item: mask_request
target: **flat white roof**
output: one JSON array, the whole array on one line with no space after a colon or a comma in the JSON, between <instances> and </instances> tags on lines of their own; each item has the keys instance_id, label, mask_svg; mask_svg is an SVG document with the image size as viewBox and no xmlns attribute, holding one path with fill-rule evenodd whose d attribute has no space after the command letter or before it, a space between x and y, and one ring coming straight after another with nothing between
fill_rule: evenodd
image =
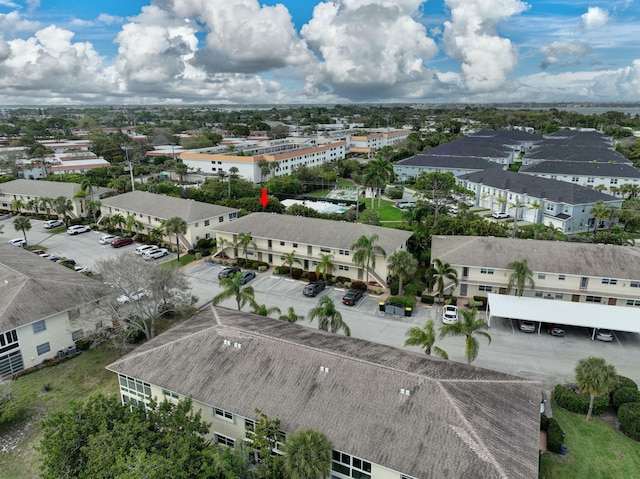
<instances>
[{"instance_id":1,"label":"flat white roof","mask_svg":"<svg viewBox=\"0 0 640 479\"><path fill-rule=\"evenodd\" d=\"M615 306L587 303L581 303L559 300L553 300L488 293L488 308L487 312L489 325L492 317L499 317L548 323L553 324L607 329L618 331L640 333L640 308L635 307Z\"/></svg>"}]
</instances>

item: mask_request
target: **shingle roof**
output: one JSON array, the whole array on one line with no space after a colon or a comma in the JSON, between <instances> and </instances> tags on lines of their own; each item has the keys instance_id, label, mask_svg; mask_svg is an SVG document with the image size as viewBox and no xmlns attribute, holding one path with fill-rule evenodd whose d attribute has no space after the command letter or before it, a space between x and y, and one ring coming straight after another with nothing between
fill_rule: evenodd
<instances>
[{"instance_id":1,"label":"shingle roof","mask_svg":"<svg viewBox=\"0 0 640 479\"><path fill-rule=\"evenodd\" d=\"M0 184L0 192L7 194L15 194L39 197L48 197L55 198L61 196L72 198L80 189L80 184L63 182L38 180L18 179ZM99 187L94 187L93 190L94 195L101 195L107 193L110 189Z\"/></svg>"},{"instance_id":2,"label":"shingle roof","mask_svg":"<svg viewBox=\"0 0 640 479\"><path fill-rule=\"evenodd\" d=\"M190 223L239 211L237 209L200 202L189 199L184 199L141 191L133 191L101 200L102 205L114 208L117 208L163 219L174 217L179 217Z\"/></svg>"},{"instance_id":3,"label":"shingle roof","mask_svg":"<svg viewBox=\"0 0 640 479\"><path fill-rule=\"evenodd\" d=\"M100 282L60 265L42 258L28 251L6 244L0 244L0 299L0 331L5 331L66 311L97 301L112 294L111 289Z\"/></svg>"},{"instance_id":4,"label":"shingle roof","mask_svg":"<svg viewBox=\"0 0 640 479\"><path fill-rule=\"evenodd\" d=\"M504 141L500 139L480 137L465 137L424 151L425 154L444 156L470 156L486 158L507 158L513 153L512 149L504 145Z\"/></svg>"},{"instance_id":5,"label":"shingle roof","mask_svg":"<svg viewBox=\"0 0 640 479\"><path fill-rule=\"evenodd\" d=\"M525 194L530 197L568 204L587 204L599 201L613 201L619 199L592 189L570 183L503 170L487 170L459 176L459 180L464 180L521 194Z\"/></svg>"},{"instance_id":6,"label":"shingle roof","mask_svg":"<svg viewBox=\"0 0 640 479\"><path fill-rule=\"evenodd\" d=\"M451 156L437 155L426 152L396 162L395 165L400 166L432 167L439 168L475 169L480 170L495 168L501 168L501 166L484 158L476 156Z\"/></svg>"},{"instance_id":7,"label":"shingle roof","mask_svg":"<svg viewBox=\"0 0 640 479\"><path fill-rule=\"evenodd\" d=\"M487 267L507 269L509 263L526 259L531 269L536 272L567 274L597 277L605 277L634 280L640 280L640 251L632 247L568 242L530 240L506 238L471 236L433 236L431 248L432 257L453 265Z\"/></svg>"},{"instance_id":8,"label":"shingle roof","mask_svg":"<svg viewBox=\"0 0 640 479\"><path fill-rule=\"evenodd\" d=\"M229 223L224 223L212 226L213 231L232 233L250 233L253 238L277 239L285 241L349 250L356 241L363 235L369 237L376 233L379 237L378 244L389 254L395 250L412 236L412 232L390 228L354 223L271 213L253 213Z\"/></svg>"},{"instance_id":9,"label":"shingle roof","mask_svg":"<svg viewBox=\"0 0 640 479\"><path fill-rule=\"evenodd\" d=\"M523 158L528 159L532 159L554 161L591 162L610 163L622 163L631 164L631 161L616 151L605 147L568 145L554 145L552 141L551 144L546 146L540 145L528 151Z\"/></svg>"},{"instance_id":10,"label":"shingle roof","mask_svg":"<svg viewBox=\"0 0 640 479\"><path fill-rule=\"evenodd\" d=\"M529 174L541 173L552 174L569 174L573 175L611 177L626 178L640 178L640 170L630 164L618 163L600 163L582 162L560 161L543 161L536 164L527 165L520 168L519 172Z\"/></svg>"},{"instance_id":11,"label":"shingle roof","mask_svg":"<svg viewBox=\"0 0 640 479\"><path fill-rule=\"evenodd\" d=\"M444 477L457 478L468 477L537 479L538 457L540 383L340 335L330 334L304 326L216 307L222 323L217 325L212 309L208 309L142 346L132 353L108 366L109 370L131 376L249 418L255 418L255 407L271 418L280 418L283 431L290 432L308 426L326 434L337 449L417 478ZM225 339L242 344L240 348L223 345ZM402 388L411 390L409 396L399 393ZM329 368L329 372L320 372L320 365Z\"/></svg>"},{"instance_id":12,"label":"shingle roof","mask_svg":"<svg viewBox=\"0 0 640 479\"><path fill-rule=\"evenodd\" d=\"M507 141L527 142L543 140L541 136L520 130L482 130L469 135L472 137L489 137L500 138Z\"/></svg>"}]
</instances>

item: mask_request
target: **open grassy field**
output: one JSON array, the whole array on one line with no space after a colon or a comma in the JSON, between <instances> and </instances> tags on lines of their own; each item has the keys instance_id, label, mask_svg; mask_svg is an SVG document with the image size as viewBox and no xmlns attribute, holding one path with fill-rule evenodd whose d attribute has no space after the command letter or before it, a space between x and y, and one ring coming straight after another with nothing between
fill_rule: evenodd
<instances>
[{"instance_id":1,"label":"open grassy field","mask_svg":"<svg viewBox=\"0 0 640 479\"><path fill-rule=\"evenodd\" d=\"M553 454L545 454L541 456L540 479L628 479L640 477L640 443L631 440L615 429L601 418L595 417L586 423L585 416L569 412L555 405L552 413L566 434L565 443L568 447L568 453L565 457Z\"/></svg>"}]
</instances>

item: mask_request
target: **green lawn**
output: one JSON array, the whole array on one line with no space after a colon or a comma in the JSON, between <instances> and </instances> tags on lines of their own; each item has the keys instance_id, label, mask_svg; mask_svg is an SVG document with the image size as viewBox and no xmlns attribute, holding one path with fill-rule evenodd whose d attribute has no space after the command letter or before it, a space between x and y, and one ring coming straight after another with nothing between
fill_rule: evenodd
<instances>
[{"instance_id":1,"label":"green lawn","mask_svg":"<svg viewBox=\"0 0 640 479\"><path fill-rule=\"evenodd\" d=\"M640 477L640 444L628 438L600 418L595 417L589 422L585 422L585 416L571 413L555 405L552 413L566 434L565 443L568 447L568 454L564 457L553 454L543 454L541 459L539 479L623 479Z\"/></svg>"},{"instance_id":2,"label":"green lawn","mask_svg":"<svg viewBox=\"0 0 640 479\"><path fill-rule=\"evenodd\" d=\"M383 199L381 202L381 207L378 207L378 201L377 198L374 202L374 206L373 210L377 212L380 216L381 221L386 222L402 222L403 211L395 207L395 202L393 201ZM368 210L371 208L371 199L367 199L365 202Z\"/></svg>"}]
</instances>

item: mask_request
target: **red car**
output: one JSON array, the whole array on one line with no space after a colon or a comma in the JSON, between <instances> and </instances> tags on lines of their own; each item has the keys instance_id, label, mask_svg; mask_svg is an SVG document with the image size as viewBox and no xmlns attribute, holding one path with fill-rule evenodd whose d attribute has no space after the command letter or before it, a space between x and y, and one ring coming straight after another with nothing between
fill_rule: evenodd
<instances>
[{"instance_id":1,"label":"red car","mask_svg":"<svg viewBox=\"0 0 640 479\"><path fill-rule=\"evenodd\" d=\"M133 244L133 239L129 237L118 237L111 242L111 246L115 248L116 248L127 245Z\"/></svg>"}]
</instances>

